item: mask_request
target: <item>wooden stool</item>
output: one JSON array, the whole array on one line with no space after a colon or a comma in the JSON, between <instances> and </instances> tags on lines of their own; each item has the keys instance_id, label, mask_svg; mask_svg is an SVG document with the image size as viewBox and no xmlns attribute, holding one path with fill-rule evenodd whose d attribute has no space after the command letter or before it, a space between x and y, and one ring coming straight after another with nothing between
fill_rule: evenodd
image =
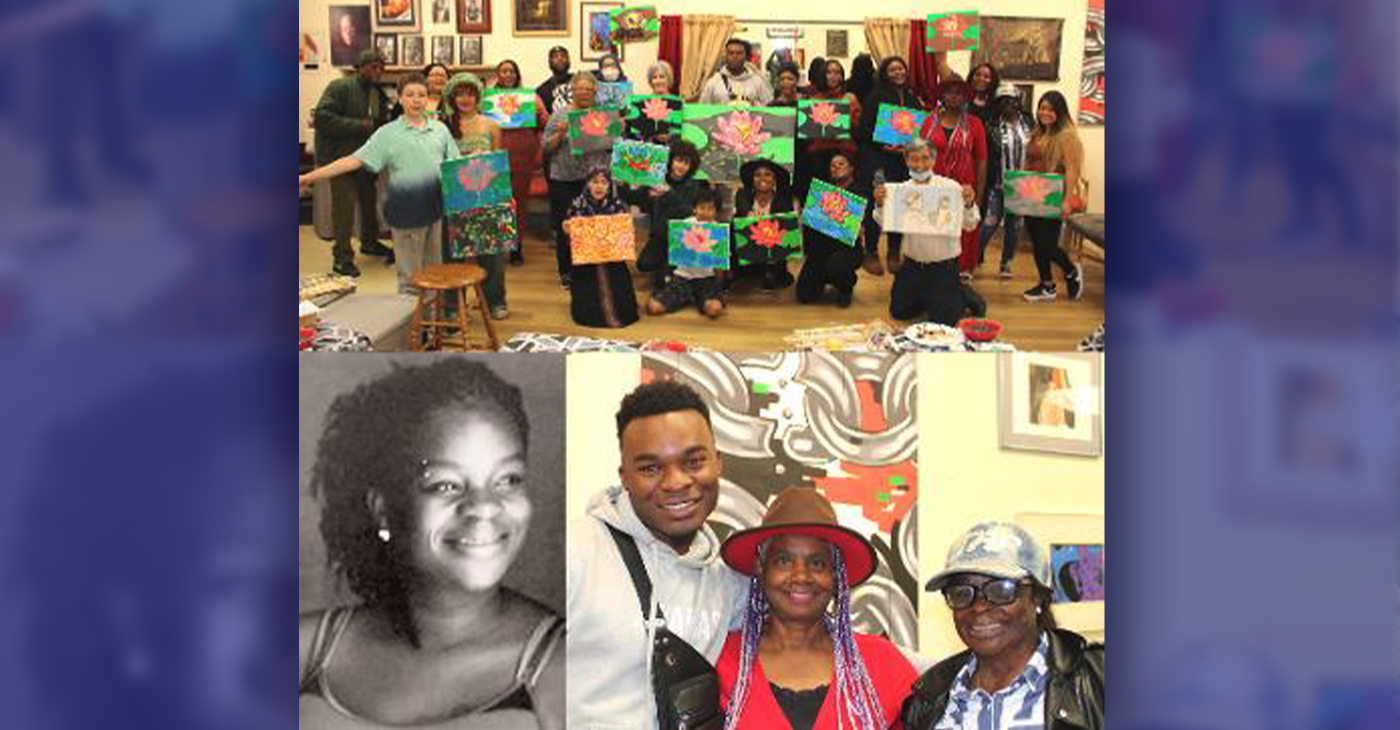
<instances>
[{"instance_id":1,"label":"wooden stool","mask_svg":"<svg viewBox=\"0 0 1400 730\"><path fill-rule=\"evenodd\" d=\"M408 335L410 350L496 351L500 346L489 315L489 310L482 287L486 274L480 266L472 263L455 263L428 266L414 273L411 282L419 291L419 300L412 317ZM475 309L480 313L486 336L485 343L476 343L472 341L468 310ZM448 319L447 308L448 294L456 291L458 302L456 321ZM469 300L469 290L475 292L474 303Z\"/></svg>"}]
</instances>

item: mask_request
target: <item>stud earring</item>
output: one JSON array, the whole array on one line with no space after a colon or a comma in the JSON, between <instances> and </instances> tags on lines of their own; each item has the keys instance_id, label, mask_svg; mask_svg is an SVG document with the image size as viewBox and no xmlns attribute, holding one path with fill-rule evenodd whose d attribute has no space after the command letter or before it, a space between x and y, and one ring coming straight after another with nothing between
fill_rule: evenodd
<instances>
[{"instance_id":1,"label":"stud earring","mask_svg":"<svg viewBox=\"0 0 1400 730\"><path fill-rule=\"evenodd\" d=\"M377 532L378 539L382 542L387 543L390 541L391 535L390 531L386 528L380 528Z\"/></svg>"}]
</instances>

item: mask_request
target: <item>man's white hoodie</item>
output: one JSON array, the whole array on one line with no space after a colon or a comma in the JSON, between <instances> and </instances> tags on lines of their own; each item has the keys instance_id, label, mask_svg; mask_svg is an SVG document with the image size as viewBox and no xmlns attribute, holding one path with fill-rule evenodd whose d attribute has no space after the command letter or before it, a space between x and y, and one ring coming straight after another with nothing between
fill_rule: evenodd
<instances>
[{"instance_id":1,"label":"man's white hoodie","mask_svg":"<svg viewBox=\"0 0 1400 730\"><path fill-rule=\"evenodd\" d=\"M687 554L681 555L653 535L639 520L623 487L615 485L591 497L586 517L570 522L567 537L567 672L568 728L586 730L638 730L656 727L656 716L650 678L651 639L654 629L643 620L636 590L607 525L613 526L634 537L653 586L652 616L658 603L665 615L665 625L712 662L716 662L732 624L736 629L747 597L747 579L728 568L720 558L718 538L708 524L697 533Z\"/></svg>"}]
</instances>

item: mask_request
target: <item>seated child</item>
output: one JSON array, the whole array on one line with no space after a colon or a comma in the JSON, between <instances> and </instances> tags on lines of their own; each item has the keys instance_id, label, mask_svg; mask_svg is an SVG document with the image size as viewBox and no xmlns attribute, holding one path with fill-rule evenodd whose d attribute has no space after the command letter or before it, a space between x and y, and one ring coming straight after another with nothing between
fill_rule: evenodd
<instances>
[{"instance_id":1,"label":"seated child","mask_svg":"<svg viewBox=\"0 0 1400 730\"><path fill-rule=\"evenodd\" d=\"M582 326L621 328L636 322L639 316L630 272L625 262L610 262L599 264L574 264L571 269L571 313L574 321ZM609 171L604 168L597 168L590 171L585 179L584 192L573 200L565 216L565 220L581 217L630 213L628 206L620 199Z\"/></svg>"},{"instance_id":2,"label":"seated child","mask_svg":"<svg viewBox=\"0 0 1400 730\"><path fill-rule=\"evenodd\" d=\"M688 305L696 305L704 315L713 319L722 315L724 311L724 286L715 269L677 267L665 285L656 291L646 305L648 314L657 315L674 312ZM719 190L701 182L698 188L693 206L693 216L686 221L711 223L716 221L720 202Z\"/></svg>"},{"instance_id":3,"label":"seated child","mask_svg":"<svg viewBox=\"0 0 1400 730\"><path fill-rule=\"evenodd\" d=\"M671 143L665 188L653 188L633 198L631 202L650 209L650 232L647 243L639 255L637 269L650 274L655 291L664 286L669 269L668 260L668 238L669 222L690 216L700 181L693 178L699 167L699 152L693 144L677 139Z\"/></svg>"}]
</instances>

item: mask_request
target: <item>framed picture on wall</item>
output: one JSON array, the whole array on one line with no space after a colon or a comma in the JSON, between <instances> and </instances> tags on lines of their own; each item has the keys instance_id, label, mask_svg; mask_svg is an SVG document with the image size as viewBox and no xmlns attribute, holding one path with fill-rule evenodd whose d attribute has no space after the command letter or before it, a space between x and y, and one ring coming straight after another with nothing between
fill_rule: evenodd
<instances>
[{"instance_id":1,"label":"framed picture on wall","mask_svg":"<svg viewBox=\"0 0 1400 730\"><path fill-rule=\"evenodd\" d=\"M1020 99L1021 109L1030 115L1034 120L1036 111L1035 107L1034 90L1034 84L1013 84L1016 90Z\"/></svg>"},{"instance_id":2,"label":"framed picture on wall","mask_svg":"<svg viewBox=\"0 0 1400 730\"><path fill-rule=\"evenodd\" d=\"M481 66L483 62L483 42L481 36L459 36L459 64L463 66Z\"/></svg>"},{"instance_id":3,"label":"framed picture on wall","mask_svg":"<svg viewBox=\"0 0 1400 730\"><path fill-rule=\"evenodd\" d=\"M1049 353L998 353L998 412L1000 447L1010 449L1021 449L1096 457L1102 454L1102 416L1101 355L1096 353Z\"/></svg>"},{"instance_id":4,"label":"framed picture on wall","mask_svg":"<svg viewBox=\"0 0 1400 730\"><path fill-rule=\"evenodd\" d=\"M1051 609L1059 625L1080 634L1093 641L1104 641L1106 600L1105 561L1105 516L1097 514L1021 513L1014 518L1014 522L1028 531L1039 543L1050 566L1053 595Z\"/></svg>"},{"instance_id":5,"label":"framed picture on wall","mask_svg":"<svg viewBox=\"0 0 1400 730\"><path fill-rule=\"evenodd\" d=\"M826 56L829 58L844 58L848 56L848 30L827 30L826 37Z\"/></svg>"},{"instance_id":6,"label":"framed picture on wall","mask_svg":"<svg viewBox=\"0 0 1400 730\"><path fill-rule=\"evenodd\" d=\"M491 0L457 0L457 29L459 33L486 34L492 32L491 6Z\"/></svg>"},{"instance_id":7,"label":"framed picture on wall","mask_svg":"<svg viewBox=\"0 0 1400 730\"><path fill-rule=\"evenodd\" d=\"M1035 18L990 16L982 15L981 46L972 52L972 66L985 62L993 64L999 71L1001 78L1008 80L1058 81L1059 75L1062 27L1064 22L1062 18Z\"/></svg>"},{"instance_id":8,"label":"framed picture on wall","mask_svg":"<svg viewBox=\"0 0 1400 730\"><path fill-rule=\"evenodd\" d=\"M393 31L398 32L417 31L421 29L421 0L372 0L374 27L375 31Z\"/></svg>"},{"instance_id":9,"label":"framed picture on wall","mask_svg":"<svg viewBox=\"0 0 1400 730\"><path fill-rule=\"evenodd\" d=\"M415 34L402 36L400 42L400 61L401 65L412 67L420 67L425 65L424 54L424 36Z\"/></svg>"},{"instance_id":10,"label":"framed picture on wall","mask_svg":"<svg viewBox=\"0 0 1400 730\"><path fill-rule=\"evenodd\" d=\"M569 19L569 3L565 0L513 0L513 34L517 36L566 36L570 34Z\"/></svg>"},{"instance_id":11,"label":"framed picture on wall","mask_svg":"<svg viewBox=\"0 0 1400 730\"><path fill-rule=\"evenodd\" d=\"M454 36L435 36L432 38L431 53L431 61L434 63L439 63L450 67L455 65L454 46Z\"/></svg>"},{"instance_id":12,"label":"framed picture on wall","mask_svg":"<svg viewBox=\"0 0 1400 730\"><path fill-rule=\"evenodd\" d=\"M355 66L362 52L372 47L370 9L366 6L354 6L334 5L329 7L330 49L331 63L335 66Z\"/></svg>"},{"instance_id":13,"label":"framed picture on wall","mask_svg":"<svg viewBox=\"0 0 1400 730\"><path fill-rule=\"evenodd\" d=\"M386 66L395 66L400 65L398 50L398 35L391 33L374 33L374 46L383 58Z\"/></svg>"},{"instance_id":14,"label":"framed picture on wall","mask_svg":"<svg viewBox=\"0 0 1400 730\"><path fill-rule=\"evenodd\" d=\"M582 2L581 7L580 38L580 48L579 57L581 61L595 62L608 52L616 54L619 60L623 59L624 45L611 43L608 10L625 6L623 2Z\"/></svg>"},{"instance_id":15,"label":"framed picture on wall","mask_svg":"<svg viewBox=\"0 0 1400 730\"><path fill-rule=\"evenodd\" d=\"M452 0L432 0L432 17L435 24L443 25L451 23L451 12Z\"/></svg>"}]
</instances>

